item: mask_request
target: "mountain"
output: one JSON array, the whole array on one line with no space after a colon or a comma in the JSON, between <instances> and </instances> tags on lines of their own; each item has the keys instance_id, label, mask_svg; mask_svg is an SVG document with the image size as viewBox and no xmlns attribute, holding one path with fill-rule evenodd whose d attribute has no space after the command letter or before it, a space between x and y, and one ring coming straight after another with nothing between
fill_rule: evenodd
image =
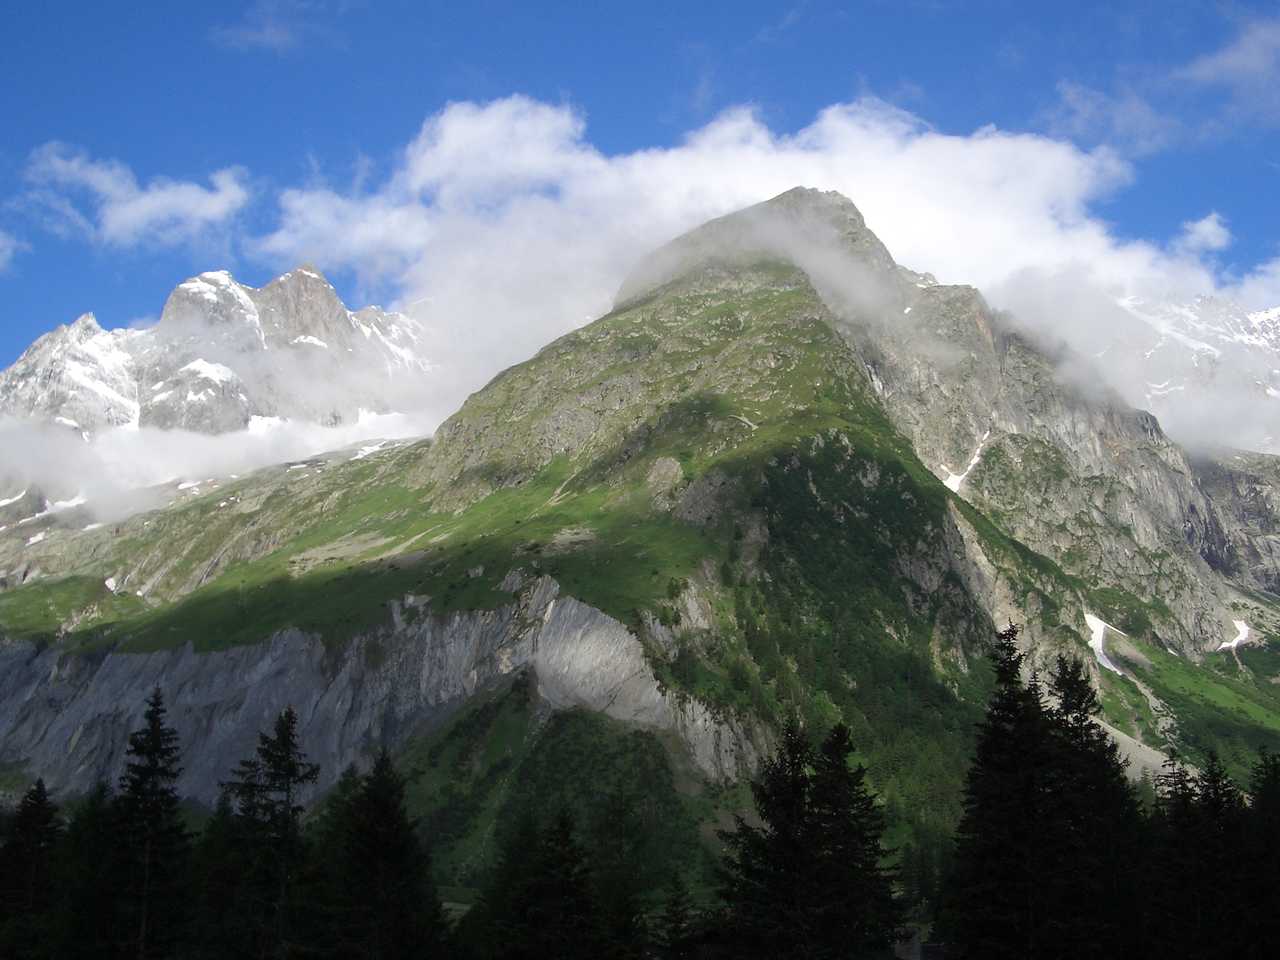
<instances>
[{"instance_id":1,"label":"mountain","mask_svg":"<svg viewBox=\"0 0 1280 960\"><path fill-rule=\"evenodd\" d=\"M0 414L59 424L88 433L112 427L152 427L218 433L246 429L257 418L287 418L329 425L355 420L362 410L387 413L418 388L418 378L430 371L422 324L404 315L369 306L355 313L347 309L326 279L311 267L300 267L257 289L237 283L226 271L204 273L180 283L168 297L158 323L149 328L104 331L90 313L40 338L0 378Z\"/></svg>"},{"instance_id":2,"label":"mountain","mask_svg":"<svg viewBox=\"0 0 1280 960\"><path fill-rule=\"evenodd\" d=\"M260 725L288 703L299 711L304 749L323 765L323 787L384 744L397 751L447 877L466 883L485 867L496 827L524 807L568 803L605 817L602 797L630 793L664 814L651 835L696 851L698 830L742 801L731 785L754 767L782 719L796 710L816 729L845 720L908 847L935 847L958 816L961 776L990 681L982 652L997 625L1017 621L1033 667L1045 672L1060 652L1086 658L1112 732L1140 772L1175 747L1195 763L1215 749L1238 771L1260 746L1280 747L1280 604L1280 460L1261 454L1191 455L1165 435L1158 420L1086 376L1090 360L1039 340L968 287L944 285L897 264L848 199L800 188L692 231L637 264L608 315L554 342L473 394L430 440L361 446L175 491L170 506L100 527L73 502L32 515L20 497L0 509L0 767L15 783L40 773L60 789L81 789L120 768L123 736L150 687L162 685L187 751L181 791L209 803L232 765L252 751Z\"/></svg>"},{"instance_id":3,"label":"mountain","mask_svg":"<svg viewBox=\"0 0 1280 960\"><path fill-rule=\"evenodd\" d=\"M1133 400L1202 442L1206 438L1264 452L1280 452L1280 341L1280 307L1251 313L1229 300L1205 296L1186 303L1153 302L1131 297L1117 302L1122 311L1140 323L1105 346L1101 359L1104 364L1117 364L1126 352L1132 368Z\"/></svg>"}]
</instances>

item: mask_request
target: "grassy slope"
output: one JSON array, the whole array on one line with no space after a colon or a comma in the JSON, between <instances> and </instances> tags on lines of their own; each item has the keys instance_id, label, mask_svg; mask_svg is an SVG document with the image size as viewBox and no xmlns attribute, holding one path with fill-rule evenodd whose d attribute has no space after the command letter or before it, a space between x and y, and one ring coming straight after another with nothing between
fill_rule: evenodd
<instances>
[{"instance_id":1,"label":"grassy slope","mask_svg":"<svg viewBox=\"0 0 1280 960\"><path fill-rule=\"evenodd\" d=\"M204 650L257 641L283 626L309 629L335 643L386 619L388 603L409 593L430 596L435 611L484 608L505 601L498 584L513 564L551 574L566 592L635 625L645 611L674 623L672 597L683 581L717 569L715 629L701 633L677 625L676 652L649 651L661 682L721 709L775 721L796 710L819 732L839 718L849 723L906 844L935 843L957 814L958 788L988 679L962 647L989 626L953 577L926 595L901 572L903 557L936 564L940 532L952 504L978 532L990 556L1050 630L1062 630L1056 596L1091 589L1003 533L998 525L950 493L926 470L865 388L856 362L809 287L792 272L770 265L727 302L723 292L678 287L602 319L499 377L458 415L468 442L412 447L294 475L278 470L169 509L121 539L112 562L176 548L155 595L174 599L154 605L108 593L91 572L0 594L0 623L12 635L48 638L71 620L65 645L151 649L189 642ZM496 832L518 805L545 805L562 778L580 799L597 798L614 779L623 795L644 793L627 771L643 771L663 814L694 825L715 815L714 806L674 790L657 742L598 717L570 713L543 727L518 695L472 705L444 732L409 749L415 803L445 844L440 866L450 880L470 882L488 859ZM1153 689L1185 715L1181 730L1191 743L1243 742L1275 720L1268 700L1229 677L1214 678L1211 696L1195 689L1195 676L1154 656ZM678 463L682 485L719 477L726 509L699 526L655 508L649 473L663 459ZM545 429L578 396L604 397L588 442L572 450L548 449ZM212 570L209 582L183 597L172 593L255 522L270 542ZM1115 681L1103 689L1110 716L1139 733L1153 725L1137 690ZM1093 603L1114 621L1141 628L1152 622L1145 605L1095 586ZM748 517L768 528L768 549L753 558L743 538ZM456 465L452 483L415 478L420 465ZM496 430L503 444L469 461L470 441ZM557 535L570 528L591 534L571 549L557 549ZM217 505L233 494L256 505L235 514Z\"/></svg>"},{"instance_id":2,"label":"grassy slope","mask_svg":"<svg viewBox=\"0 0 1280 960\"><path fill-rule=\"evenodd\" d=\"M1210 751L1217 751L1233 776L1243 782L1260 749L1280 752L1280 648L1273 641L1262 648L1240 650L1239 662L1229 651L1210 654L1202 664L1194 664L1164 649L1157 642L1130 638L1141 658L1135 657L1124 663L1172 710L1177 720L1175 744L1192 763L1202 764Z\"/></svg>"}]
</instances>

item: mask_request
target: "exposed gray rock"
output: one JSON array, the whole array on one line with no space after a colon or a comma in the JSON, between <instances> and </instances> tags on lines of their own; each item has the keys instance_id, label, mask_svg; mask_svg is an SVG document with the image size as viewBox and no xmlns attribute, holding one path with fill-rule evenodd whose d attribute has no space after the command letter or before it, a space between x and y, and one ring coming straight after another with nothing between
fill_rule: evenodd
<instances>
[{"instance_id":1,"label":"exposed gray rock","mask_svg":"<svg viewBox=\"0 0 1280 960\"><path fill-rule=\"evenodd\" d=\"M544 577L526 584L517 602L494 610L434 616L425 601L409 598L393 608L390 625L356 637L338 652L317 638L289 629L263 643L204 654L185 648L152 653L108 653L94 658L16 642L0 645L0 763L25 763L60 791L83 791L99 779L119 776L128 733L138 725L142 703L155 685L163 690L183 746L184 772L178 786L181 794L211 804L235 763L253 753L258 735L289 704L299 713L301 746L322 768L319 790L333 782L348 763L365 761L383 745L396 746L442 722L470 696L525 668L532 671L539 695L554 708L585 707L643 727L673 733L686 743L699 769L712 778L735 777L753 768L758 756L752 732L710 714L701 704L660 693L639 641L623 624L572 598L561 598L556 582Z\"/></svg>"}]
</instances>

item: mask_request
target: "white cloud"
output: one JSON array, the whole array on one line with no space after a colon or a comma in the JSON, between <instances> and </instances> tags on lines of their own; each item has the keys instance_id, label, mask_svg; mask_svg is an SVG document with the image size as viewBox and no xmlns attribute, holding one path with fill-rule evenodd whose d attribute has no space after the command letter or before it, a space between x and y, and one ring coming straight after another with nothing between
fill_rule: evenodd
<instances>
[{"instance_id":1,"label":"white cloud","mask_svg":"<svg viewBox=\"0 0 1280 960\"><path fill-rule=\"evenodd\" d=\"M250 194L244 170L227 167L210 174L208 187L189 181L155 178L143 186L128 167L115 160L95 160L83 152L53 141L33 150L26 171L26 178L34 187L31 197L64 226L87 233L98 242L112 246L169 245L192 240L213 228L225 225L248 203Z\"/></svg>"},{"instance_id":2,"label":"white cloud","mask_svg":"<svg viewBox=\"0 0 1280 960\"><path fill-rule=\"evenodd\" d=\"M1280 122L1280 18L1256 20L1245 24L1236 38L1220 50L1197 58L1176 73L1179 78L1199 85L1226 89L1231 97L1231 110L1238 115L1250 116L1272 122Z\"/></svg>"},{"instance_id":3,"label":"white cloud","mask_svg":"<svg viewBox=\"0 0 1280 960\"><path fill-rule=\"evenodd\" d=\"M1048 127L1055 135L1068 137L1078 142L1112 144L1134 155L1153 153L1169 145L1180 133L1179 122L1156 108L1143 96L1131 89L1112 94L1071 81L1060 81L1057 86L1058 101L1045 115Z\"/></svg>"},{"instance_id":4,"label":"white cloud","mask_svg":"<svg viewBox=\"0 0 1280 960\"><path fill-rule=\"evenodd\" d=\"M0 230L0 272L6 271L16 254L26 246L14 236L6 231Z\"/></svg>"},{"instance_id":5,"label":"white cloud","mask_svg":"<svg viewBox=\"0 0 1280 960\"><path fill-rule=\"evenodd\" d=\"M1259 309L1280 306L1280 257L1276 257L1255 267L1243 276L1229 283L1225 290L1226 294L1248 306Z\"/></svg>"},{"instance_id":6,"label":"white cloud","mask_svg":"<svg viewBox=\"0 0 1280 960\"><path fill-rule=\"evenodd\" d=\"M1183 222L1181 234L1174 244L1175 249L1184 253L1194 255L1219 251L1227 248L1232 240L1232 236L1223 218L1215 211L1198 220Z\"/></svg>"},{"instance_id":7,"label":"white cloud","mask_svg":"<svg viewBox=\"0 0 1280 960\"><path fill-rule=\"evenodd\" d=\"M284 267L307 258L329 268L351 268L365 285L394 289L434 327L434 357L440 364L438 415L444 415L498 369L526 358L554 337L605 311L628 269L649 250L701 222L801 185L838 190L851 198L900 262L948 281L976 284L999 302L1002 284L1029 271L1083 270L1097 285L1118 295L1139 292L1190 296L1214 289L1213 271L1198 259L1215 220L1206 218L1197 248L1118 239L1092 209L1095 203L1132 181L1131 165L1107 148L1087 150L1055 138L983 128L968 135L942 134L908 113L871 98L830 107L794 135L776 134L748 107L728 110L674 146L608 156L589 143L585 118L570 107L515 96L485 104L455 103L428 119L381 185L347 194L325 186L287 190L281 197L278 227L256 243L257 252Z\"/></svg>"}]
</instances>

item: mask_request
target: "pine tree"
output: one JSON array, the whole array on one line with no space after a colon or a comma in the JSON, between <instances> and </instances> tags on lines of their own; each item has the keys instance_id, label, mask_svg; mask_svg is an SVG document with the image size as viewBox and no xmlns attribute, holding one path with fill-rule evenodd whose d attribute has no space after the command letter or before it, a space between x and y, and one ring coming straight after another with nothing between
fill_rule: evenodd
<instances>
[{"instance_id":1,"label":"pine tree","mask_svg":"<svg viewBox=\"0 0 1280 960\"><path fill-rule=\"evenodd\" d=\"M999 633L991 655L996 684L978 733L974 760L966 779L963 816L957 830L954 872L947 889L939 923L940 931L955 956L997 960L1044 956L1049 947L1040 852L1049 787L1049 726L1037 682L1024 685L1021 680L1022 655L1017 649L1017 628L1012 625Z\"/></svg>"},{"instance_id":2,"label":"pine tree","mask_svg":"<svg viewBox=\"0 0 1280 960\"><path fill-rule=\"evenodd\" d=\"M538 822L530 809L524 808L516 818L499 833L496 860L482 887L478 901L459 921L455 935L465 954L486 960L504 955L507 946L504 927L511 928L517 891L526 884L541 838Z\"/></svg>"},{"instance_id":3,"label":"pine tree","mask_svg":"<svg viewBox=\"0 0 1280 960\"><path fill-rule=\"evenodd\" d=\"M592 892L586 856L574 836L574 820L565 809L544 829L529 812L521 816L504 838L495 869L475 909L466 918L462 932L464 941L471 944L477 956L493 960L544 960L551 955L566 960L597 960L603 948L598 912Z\"/></svg>"},{"instance_id":4,"label":"pine tree","mask_svg":"<svg viewBox=\"0 0 1280 960\"><path fill-rule=\"evenodd\" d=\"M674 870L668 883L658 924L659 933L659 954L667 960L691 960L695 955L694 939L696 918L688 887L680 871Z\"/></svg>"},{"instance_id":5,"label":"pine tree","mask_svg":"<svg viewBox=\"0 0 1280 960\"><path fill-rule=\"evenodd\" d=\"M126 769L120 781L118 801L127 874L123 904L127 918L128 954L139 959L169 955L181 938L186 924L189 898L190 839L183 820L175 785L180 773L178 735L167 723L162 692L157 687L147 701L143 727L129 736Z\"/></svg>"},{"instance_id":6,"label":"pine tree","mask_svg":"<svg viewBox=\"0 0 1280 960\"><path fill-rule=\"evenodd\" d=\"M1140 853L1141 818L1135 791L1125 775L1125 764L1114 741L1095 719L1100 710L1099 700L1081 660L1059 655L1048 687L1057 704L1048 712L1052 736L1049 744L1048 791L1042 824L1041 872L1046 924L1051 936L1047 957L1122 956L1139 946L1132 934L1131 904L1139 899L1136 867Z\"/></svg>"},{"instance_id":7,"label":"pine tree","mask_svg":"<svg viewBox=\"0 0 1280 960\"><path fill-rule=\"evenodd\" d=\"M644 911L641 866L646 828L635 798L621 791L613 791L604 798L597 811L586 838L591 866L590 879L599 915L600 932L604 944L602 957L608 960L630 960L644 955L648 936Z\"/></svg>"},{"instance_id":8,"label":"pine tree","mask_svg":"<svg viewBox=\"0 0 1280 960\"><path fill-rule=\"evenodd\" d=\"M816 938L824 946L813 955L861 957L886 953L901 936L904 918L903 907L894 892L895 875L884 866L887 854L882 841L886 826L883 812L867 786L864 766L849 767L854 751L850 731L844 724L836 724L815 754L810 797L814 834L812 845L818 876L816 899L809 905Z\"/></svg>"},{"instance_id":9,"label":"pine tree","mask_svg":"<svg viewBox=\"0 0 1280 960\"><path fill-rule=\"evenodd\" d=\"M1245 806L1243 794L1227 772L1216 753L1210 753L1207 762L1196 778L1196 815L1194 821L1193 843L1198 852L1197 879L1201 887L1197 915L1198 925L1194 941L1199 947L1198 957L1241 957L1254 946L1240 936L1245 920L1239 886L1248 847L1243 831L1245 824Z\"/></svg>"},{"instance_id":10,"label":"pine tree","mask_svg":"<svg viewBox=\"0 0 1280 960\"><path fill-rule=\"evenodd\" d=\"M736 814L734 831L720 833L727 847L720 892L726 907L724 936L742 956L807 955L807 907L817 894L810 847L813 834L809 800L812 748L794 720L785 727L777 753L765 761L751 789L760 826L751 824Z\"/></svg>"},{"instance_id":11,"label":"pine tree","mask_svg":"<svg viewBox=\"0 0 1280 960\"><path fill-rule=\"evenodd\" d=\"M121 843L120 813L110 786L100 781L71 810L57 865L58 919L56 936L58 956L72 960L97 960L110 955L114 946L127 939L121 928L121 890L126 887L127 868Z\"/></svg>"},{"instance_id":12,"label":"pine tree","mask_svg":"<svg viewBox=\"0 0 1280 960\"><path fill-rule=\"evenodd\" d=\"M1280 943L1280 756L1264 750L1252 769L1249 784L1250 804L1244 816L1247 844L1242 873L1237 888L1244 901L1241 912L1245 926L1242 937L1247 943Z\"/></svg>"},{"instance_id":13,"label":"pine tree","mask_svg":"<svg viewBox=\"0 0 1280 960\"><path fill-rule=\"evenodd\" d=\"M445 938L446 927L443 909L431 878L429 857L406 811L403 779L395 769L385 749L352 794L349 779L333 809L333 836L338 846L337 885L334 907L342 924L339 955L384 960L400 957L427 955L439 950Z\"/></svg>"},{"instance_id":14,"label":"pine tree","mask_svg":"<svg viewBox=\"0 0 1280 960\"><path fill-rule=\"evenodd\" d=\"M1201 924L1200 907L1201 888L1199 874L1199 811L1196 779L1175 752L1171 752L1156 780L1156 805L1151 815L1150 840L1151 846L1147 856L1152 889L1144 904L1146 908L1146 933L1152 956L1167 956L1171 960L1194 956Z\"/></svg>"},{"instance_id":15,"label":"pine tree","mask_svg":"<svg viewBox=\"0 0 1280 960\"><path fill-rule=\"evenodd\" d=\"M752 788L760 827L738 818L734 832L722 835L728 848L721 896L726 904L725 933L738 956L862 957L883 955L898 938L903 909L893 890L894 877L884 866L884 817L866 784L864 767L849 767L853 749L848 728L838 723L815 752L795 722L785 728L778 753L765 763Z\"/></svg>"},{"instance_id":16,"label":"pine tree","mask_svg":"<svg viewBox=\"0 0 1280 960\"><path fill-rule=\"evenodd\" d=\"M224 789L220 794L213 813L204 825L194 849L194 875L198 890L195 908L193 944L195 956L216 958L248 955L253 950L252 924L245 920L254 915L246 901L246 894L253 888L249 882L251 871L243 823L237 815L229 792Z\"/></svg>"},{"instance_id":17,"label":"pine tree","mask_svg":"<svg viewBox=\"0 0 1280 960\"><path fill-rule=\"evenodd\" d=\"M283 956L289 953L295 937L296 884L305 860L306 849L301 829L303 789L318 780L319 766L308 762L299 744L297 714L288 706L277 718L271 734L261 733L254 757L241 761L224 788L235 802L242 843L246 843L245 920L253 928L257 954Z\"/></svg>"},{"instance_id":18,"label":"pine tree","mask_svg":"<svg viewBox=\"0 0 1280 960\"><path fill-rule=\"evenodd\" d=\"M45 955L51 925L54 890L53 882L55 853L62 831L58 808L53 802L42 779L38 779L24 794L7 828L0 854L0 946L7 955L36 957Z\"/></svg>"}]
</instances>

